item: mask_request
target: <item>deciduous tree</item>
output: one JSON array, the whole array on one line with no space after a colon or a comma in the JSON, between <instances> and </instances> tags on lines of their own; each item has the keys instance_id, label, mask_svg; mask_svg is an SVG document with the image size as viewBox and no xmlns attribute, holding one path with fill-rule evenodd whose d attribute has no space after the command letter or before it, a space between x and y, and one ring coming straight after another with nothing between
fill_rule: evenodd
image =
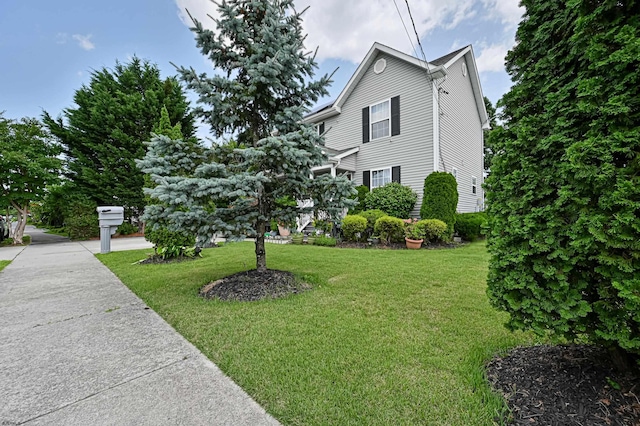
<instances>
[{"instance_id":1,"label":"deciduous tree","mask_svg":"<svg viewBox=\"0 0 640 426\"><path fill-rule=\"evenodd\" d=\"M20 120L9 120L0 115L0 193L5 203L14 208L17 214L17 224L12 236L15 244L22 244L30 203L41 199L45 194L47 185L55 184L59 179L61 160L57 157L61 152L60 146L55 143L38 120L31 118L24 118Z\"/></svg>"}]
</instances>

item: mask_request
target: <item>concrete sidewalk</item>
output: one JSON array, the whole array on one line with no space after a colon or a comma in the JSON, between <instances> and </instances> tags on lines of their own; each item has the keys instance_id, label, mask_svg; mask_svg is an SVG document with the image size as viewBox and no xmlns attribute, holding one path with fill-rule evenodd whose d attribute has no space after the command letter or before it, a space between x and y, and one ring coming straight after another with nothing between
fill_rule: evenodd
<instances>
[{"instance_id":1,"label":"concrete sidewalk","mask_svg":"<svg viewBox=\"0 0 640 426\"><path fill-rule=\"evenodd\" d=\"M278 425L276 421L213 364L130 291L79 242L49 245L34 245L24 248L0 274L0 425Z\"/></svg>"}]
</instances>

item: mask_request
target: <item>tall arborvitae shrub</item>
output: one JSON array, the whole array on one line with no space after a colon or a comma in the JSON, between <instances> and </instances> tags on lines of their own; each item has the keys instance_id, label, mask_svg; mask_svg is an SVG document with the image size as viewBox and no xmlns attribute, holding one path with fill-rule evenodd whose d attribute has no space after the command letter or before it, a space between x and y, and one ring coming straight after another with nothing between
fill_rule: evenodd
<instances>
[{"instance_id":1,"label":"tall arborvitae shrub","mask_svg":"<svg viewBox=\"0 0 640 426\"><path fill-rule=\"evenodd\" d=\"M549 331L570 339L579 336L610 347L614 353L640 355L640 128L640 79L640 11L633 1L527 1L521 2L527 10L517 32L518 43L507 56L507 69L515 84L502 100L504 128L491 134L494 151L490 175L486 182L489 219L488 247L491 253L488 294L493 305L510 313L508 326L513 329L530 329L542 334Z\"/></svg>"},{"instance_id":2,"label":"tall arborvitae shrub","mask_svg":"<svg viewBox=\"0 0 640 426\"><path fill-rule=\"evenodd\" d=\"M454 230L458 200L457 182L454 176L446 172L434 172L425 177L423 197L420 213L421 219L438 219L446 223L449 237L453 234Z\"/></svg>"}]
</instances>

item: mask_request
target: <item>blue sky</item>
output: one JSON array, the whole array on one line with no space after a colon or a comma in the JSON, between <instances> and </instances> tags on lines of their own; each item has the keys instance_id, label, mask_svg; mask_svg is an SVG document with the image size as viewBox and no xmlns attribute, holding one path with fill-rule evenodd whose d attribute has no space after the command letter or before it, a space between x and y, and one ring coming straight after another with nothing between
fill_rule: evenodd
<instances>
[{"instance_id":1,"label":"blue sky","mask_svg":"<svg viewBox=\"0 0 640 426\"><path fill-rule=\"evenodd\" d=\"M55 117L65 108L73 106L74 92L90 80L90 71L113 66L116 61L126 62L134 55L157 64L164 76L176 74L171 62L178 65L191 66L200 72L213 71L212 67L197 50L184 13L185 8L207 25L212 25L206 14L216 14L215 6L209 0L112 0L105 2L83 2L76 0L0 0L0 108L5 118L40 117L44 109ZM516 0L408 0L428 60L434 59L467 44L473 44L484 92L494 104L510 88L510 80L504 69L504 54L513 46L515 29L522 13ZM305 29L308 33L307 45L310 49L319 46L320 73L330 72L339 67L330 90L332 98L337 96L373 43L377 41L407 53L412 53L410 43L393 0L296 0L297 9L312 6L305 14ZM405 24L414 38L405 0L396 0Z\"/></svg>"}]
</instances>

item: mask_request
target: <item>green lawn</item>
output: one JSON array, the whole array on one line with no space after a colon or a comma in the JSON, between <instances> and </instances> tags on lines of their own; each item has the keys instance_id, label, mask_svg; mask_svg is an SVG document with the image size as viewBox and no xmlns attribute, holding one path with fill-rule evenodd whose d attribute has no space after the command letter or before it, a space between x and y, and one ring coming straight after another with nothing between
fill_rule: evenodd
<instances>
[{"instance_id":1,"label":"green lawn","mask_svg":"<svg viewBox=\"0 0 640 426\"><path fill-rule=\"evenodd\" d=\"M0 271L1 271L7 266L11 263L11 261L5 260L0 260Z\"/></svg>"},{"instance_id":2,"label":"green lawn","mask_svg":"<svg viewBox=\"0 0 640 426\"><path fill-rule=\"evenodd\" d=\"M519 344L530 344L533 337L520 333L509 333L502 325L506 317L489 306L485 293L488 256L483 242L456 249L408 251L340 249L310 246L268 245L268 267L292 271L314 285L313 291L283 299L248 303L209 301L197 297L199 287L224 276L253 267L255 263L253 243L240 243L203 251L204 257L195 261L169 265L131 265L145 256L145 251L119 252L98 256L130 288L233 379L282 423L294 425L363 424L489 425L505 409L501 399L491 392L483 379L483 363L496 353Z\"/></svg>"}]
</instances>

